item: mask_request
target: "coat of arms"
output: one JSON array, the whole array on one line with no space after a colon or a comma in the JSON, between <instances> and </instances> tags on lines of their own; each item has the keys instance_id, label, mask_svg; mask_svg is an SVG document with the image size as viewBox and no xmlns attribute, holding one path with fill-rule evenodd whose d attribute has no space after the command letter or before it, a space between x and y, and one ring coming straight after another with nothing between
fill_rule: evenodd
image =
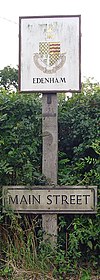
<instances>
[{"instance_id":1,"label":"coat of arms","mask_svg":"<svg viewBox=\"0 0 100 280\"><path fill-rule=\"evenodd\" d=\"M61 55L61 51L60 42L50 42L46 41L44 42L39 42L39 52L34 54L34 57L33 57L35 65L42 71L49 74L55 73L58 70L64 65L66 58L65 53L62 53Z\"/></svg>"}]
</instances>

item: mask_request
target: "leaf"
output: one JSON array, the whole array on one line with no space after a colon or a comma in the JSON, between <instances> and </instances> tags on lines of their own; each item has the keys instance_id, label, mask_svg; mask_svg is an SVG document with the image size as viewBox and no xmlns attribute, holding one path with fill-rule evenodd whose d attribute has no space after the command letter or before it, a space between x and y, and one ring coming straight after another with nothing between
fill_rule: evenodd
<instances>
[{"instance_id":1,"label":"leaf","mask_svg":"<svg viewBox=\"0 0 100 280\"><path fill-rule=\"evenodd\" d=\"M90 249L92 250L93 249L93 245L91 241L89 240L87 244Z\"/></svg>"}]
</instances>

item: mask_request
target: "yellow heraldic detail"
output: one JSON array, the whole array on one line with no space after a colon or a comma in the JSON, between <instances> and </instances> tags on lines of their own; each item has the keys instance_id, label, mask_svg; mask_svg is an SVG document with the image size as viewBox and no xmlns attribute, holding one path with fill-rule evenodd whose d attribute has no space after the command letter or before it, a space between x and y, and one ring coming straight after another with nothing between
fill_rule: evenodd
<instances>
[{"instance_id":1,"label":"yellow heraldic detail","mask_svg":"<svg viewBox=\"0 0 100 280\"><path fill-rule=\"evenodd\" d=\"M66 54L64 53L61 54L60 49L60 42L39 42L39 53L35 53L33 57L34 62L37 68L39 68L42 72L49 73L54 73L62 67L63 67L64 64L66 60Z\"/></svg>"}]
</instances>

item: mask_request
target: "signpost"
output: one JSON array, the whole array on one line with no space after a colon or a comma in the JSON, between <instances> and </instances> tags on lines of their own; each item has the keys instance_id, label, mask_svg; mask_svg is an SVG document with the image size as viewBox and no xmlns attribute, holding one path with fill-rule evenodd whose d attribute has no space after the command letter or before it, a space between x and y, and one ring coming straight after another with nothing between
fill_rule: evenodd
<instances>
[{"instance_id":1,"label":"signpost","mask_svg":"<svg viewBox=\"0 0 100 280\"><path fill-rule=\"evenodd\" d=\"M25 92L40 92L44 93L63 92L72 91L77 92L81 90L81 15L75 15L73 16L66 16L24 17L20 17L19 24L20 28L19 33L19 66L20 64L19 87L20 91Z\"/></svg>"},{"instance_id":2,"label":"signpost","mask_svg":"<svg viewBox=\"0 0 100 280\"><path fill-rule=\"evenodd\" d=\"M42 132L43 138L42 167L42 172L46 177L49 184L57 185L57 180L58 160L58 108L57 97L57 93L53 94L43 94L42 97ZM46 214L42 215L42 226L45 233L43 238L48 238L48 233L51 240L52 244L55 244L57 239L57 215L55 214L49 215L51 214L45 215Z\"/></svg>"},{"instance_id":3,"label":"signpost","mask_svg":"<svg viewBox=\"0 0 100 280\"><path fill-rule=\"evenodd\" d=\"M60 213L64 214L75 213L96 213L97 197L97 188L93 186L57 186L58 144L58 111L57 92L77 92L81 90L81 15L76 15L74 16L59 16L37 17L20 17L19 22L19 88L20 92L42 92L42 129L43 143L42 166L42 172L47 178L48 185L43 187L39 186L28 187L22 186L13 186L3 187L3 205L5 210L10 206L15 212L26 213L31 213L42 214L42 226L45 233L43 238L47 238L49 234L51 237L51 243L55 245L57 238L57 214Z\"/></svg>"}]
</instances>

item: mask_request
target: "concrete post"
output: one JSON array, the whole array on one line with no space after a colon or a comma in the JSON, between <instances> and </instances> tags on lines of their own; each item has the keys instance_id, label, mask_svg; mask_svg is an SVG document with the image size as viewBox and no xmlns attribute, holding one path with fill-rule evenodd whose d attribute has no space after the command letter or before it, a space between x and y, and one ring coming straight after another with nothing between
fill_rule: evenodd
<instances>
[{"instance_id":1,"label":"concrete post","mask_svg":"<svg viewBox=\"0 0 100 280\"><path fill-rule=\"evenodd\" d=\"M44 93L42 97L42 127L43 143L42 164L42 172L46 177L49 185L57 185L57 179L58 159L58 108L57 97L57 93L53 94L46 94ZM43 215L42 216L42 226L45 233L44 234L44 239L50 238L51 245L55 245L57 240L57 215L55 214L45 214Z\"/></svg>"}]
</instances>

